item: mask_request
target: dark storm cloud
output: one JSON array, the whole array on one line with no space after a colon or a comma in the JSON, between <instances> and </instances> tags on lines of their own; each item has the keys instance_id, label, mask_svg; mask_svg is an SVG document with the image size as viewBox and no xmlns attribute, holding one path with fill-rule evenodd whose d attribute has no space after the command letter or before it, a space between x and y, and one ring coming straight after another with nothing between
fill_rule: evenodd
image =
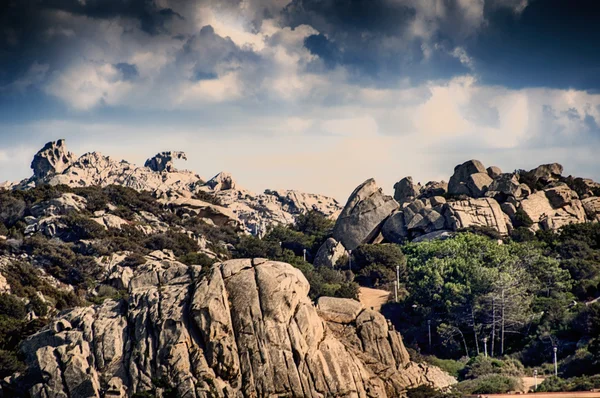
<instances>
[{"instance_id":1,"label":"dark storm cloud","mask_svg":"<svg viewBox=\"0 0 600 398\"><path fill-rule=\"evenodd\" d=\"M592 90L600 89L600 2L593 0L575 0L571 1L553 0L538 0L531 2L519 16L497 8L488 14L489 25L477 36L472 38L466 47L470 55L476 59L481 70L482 82L487 83L504 85L515 88L538 86Z\"/></svg>"},{"instance_id":2,"label":"dark storm cloud","mask_svg":"<svg viewBox=\"0 0 600 398\"><path fill-rule=\"evenodd\" d=\"M201 80L214 79L218 77L220 72L227 72L239 68L243 65L251 65L259 62L259 56L251 50L245 50L240 48L229 38L224 38L216 34L212 26L209 25L202 27L199 33L189 38L185 44L178 58L178 62L188 63L193 65L193 80Z\"/></svg>"},{"instance_id":3,"label":"dark storm cloud","mask_svg":"<svg viewBox=\"0 0 600 398\"><path fill-rule=\"evenodd\" d=\"M340 1L336 0L294 0L282 11L287 25L295 27L305 23L314 27L321 33L306 40L306 47L329 67L340 64L360 68L363 73L386 79L409 76L414 80L443 78L466 71L437 50L437 58L423 60L423 46L438 43L450 51L456 47L464 48L476 67L476 73L483 83L504 85L512 88L537 87L572 88L588 90L600 90L600 2L593 0L564 1L560 0L498 0L485 2L480 20L469 20L469 10L464 8L465 2L445 1L436 4L445 9L439 14L426 14L434 8L435 2L424 2L376 0L372 1L362 0ZM421 18L431 32L430 38L411 37L409 30L410 24ZM395 49L385 45L394 38L401 39Z\"/></svg>"}]
</instances>

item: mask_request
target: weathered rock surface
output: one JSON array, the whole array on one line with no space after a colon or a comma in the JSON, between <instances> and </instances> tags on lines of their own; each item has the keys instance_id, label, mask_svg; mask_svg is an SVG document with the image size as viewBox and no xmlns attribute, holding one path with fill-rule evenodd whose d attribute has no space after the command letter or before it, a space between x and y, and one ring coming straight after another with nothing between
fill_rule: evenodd
<instances>
[{"instance_id":1,"label":"weathered rock surface","mask_svg":"<svg viewBox=\"0 0 600 398\"><path fill-rule=\"evenodd\" d=\"M507 235L512 227L506 220L505 216L499 204L494 199L488 198L483 198L479 199L470 199L448 203L445 215L452 230L456 230L473 226L484 227L489 227L497 230L500 234Z\"/></svg>"},{"instance_id":2,"label":"weathered rock surface","mask_svg":"<svg viewBox=\"0 0 600 398\"><path fill-rule=\"evenodd\" d=\"M501 169L499 167L495 166L491 166L486 169L486 170L490 178L494 179L502 174L503 174Z\"/></svg>"},{"instance_id":3,"label":"weathered rock surface","mask_svg":"<svg viewBox=\"0 0 600 398\"><path fill-rule=\"evenodd\" d=\"M111 396L124 397L151 391L157 380L161 381L157 391L171 386L180 397L294 396L299 397L351 396L362 397L400 397L408 387L426 384L444 387L457 381L435 367L412 363L398 333L391 329L381 313L363 309L361 304L352 300L321 298L317 309L308 298L309 285L300 271L287 264L259 259L226 261L211 267L206 278L200 278L198 266L189 268L163 253L154 252L147 263L137 268L129 283L129 304L108 299L101 305L73 309L63 314L45 329L26 340L23 347L29 371L26 383L32 396L51 397L92 397Z\"/></svg>"},{"instance_id":4,"label":"weathered rock surface","mask_svg":"<svg viewBox=\"0 0 600 398\"><path fill-rule=\"evenodd\" d=\"M455 167L454 172L449 181L448 188L448 193L455 195L469 195L473 194L468 184L470 179L470 176L474 174L481 174L489 177L483 164L477 160L470 160ZM481 182L478 177L474 177L478 182L471 181L470 185L472 186Z\"/></svg>"},{"instance_id":5,"label":"weathered rock surface","mask_svg":"<svg viewBox=\"0 0 600 398\"><path fill-rule=\"evenodd\" d=\"M73 154L66 149L65 141L61 139L55 142L49 142L35 155L31 164L34 174L34 178L39 179L43 179L52 175L61 173L71 166L75 159Z\"/></svg>"},{"instance_id":6,"label":"weathered rock surface","mask_svg":"<svg viewBox=\"0 0 600 398\"><path fill-rule=\"evenodd\" d=\"M369 242L376 237L379 232L382 223L394 210L398 209L399 205L392 197L384 195L381 189L376 184L375 179L370 179L358 186L350 196L335 225L333 233L333 237L342 243L346 249L353 250L361 244Z\"/></svg>"},{"instance_id":7,"label":"weathered rock surface","mask_svg":"<svg viewBox=\"0 0 600 398\"><path fill-rule=\"evenodd\" d=\"M313 263L315 267L328 267L333 268L336 264L346 253L344 246L339 242L332 238L328 238L319 249L314 259Z\"/></svg>"},{"instance_id":8,"label":"weathered rock surface","mask_svg":"<svg viewBox=\"0 0 600 398\"><path fill-rule=\"evenodd\" d=\"M63 184L73 187L120 185L141 191L148 191L168 204L182 198L188 200L201 191L213 193L222 204L219 208L209 204L204 206L206 218L216 224L229 223L239 223L248 232L258 235L264 235L271 226L294 223L297 216L311 210L315 210L333 218L339 214L341 207L335 199L321 195L303 193L291 190L266 191L262 194L255 194L240 187L229 173L220 173L205 183L200 176L190 171L175 169L173 161L177 159L187 160L184 152L162 152L147 160L144 167L139 167L124 160L119 161L95 152L87 153L76 159L72 153L67 151L64 140L59 140L48 144L36 154L31 165L35 176L18 184L5 184L8 189L26 189L36 184L47 183L53 185Z\"/></svg>"},{"instance_id":9,"label":"weathered rock surface","mask_svg":"<svg viewBox=\"0 0 600 398\"><path fill-rule=\"evenodd\" d=\"M159 172L165 171L172 172L176 171L173 161L177 159L187 160L186 154L184 152L176 151L168 151L166 152L162 152L147 160L146 161L144 166L150 168L152 171Z\"/></svg>"},{"instance_id":10,"label":"weathered rock surface","mask_svg":"<svg viewBox=\"0 0 600 398\"><path fill-rule=\"evenodd\" d=\"M555 181L562 175L563 170L563 166L557 163L541 165L536 168L529 171L529 174L531 174L536 182L541 181L544 183Z\"/></svg>"},{"instance_id":11,"label":"weathered rock surface","mask_svg":"<svg viewBox=\"0 0 600 398\"><path fill-rule=\"evenodd\" d=\"M382 227L381 231L383 236L388 242L395 243L401 243L407 238L408 234L405 222L405 217L404 212L400 211L396 211L385 221Z\"/></svg>"},{"instance_id":12,"label":"weathered rock surface","mask_svg":"<svg viewBox=\"0 0 600 398\"><path fill-rule=\"evenodd\" d=\"M400 204L412 201L416 199L419 195L422 188L419 184L414 184L411 176L404 178L398 182L394 186L394 199Z\"/></svg>"},{"instance_id":13,"label":"weathered rock surface","mask_svg":"<svg viewBox=\"0 0 600 398\"><path fill-rule=\"evenodd\" d=\"M582 203L588 218L593 221L600 222L600 197L591 197L583 200Z\"/></svg>"}]
</instances>

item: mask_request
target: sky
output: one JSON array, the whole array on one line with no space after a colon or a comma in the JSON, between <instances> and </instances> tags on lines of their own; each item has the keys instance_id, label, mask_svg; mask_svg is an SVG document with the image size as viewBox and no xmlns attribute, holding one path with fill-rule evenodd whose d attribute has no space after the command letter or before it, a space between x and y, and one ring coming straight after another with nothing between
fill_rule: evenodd
<instances>
[{"instance_id":1,"label":"sky","mask_svg":"<svg viewBox=\"0 0 600 398\"><path fill-rule=\"evenodd\" d=\"M592 0L56 0L6 0L0 7L0 180L18 180L31 176L30 163L34 153L49 141L65 138L69 149L77 155L92 151L140 164L159 151L185 150L189 160L177 165L209 178L221 171L231 172L239 185L259 193L265 189L294 189L333 196L343 202L357 185L373 176L386 193L393 193L393 184L408 175L416 181L448 180L455 165L474 158L508 172L557 161L565 166L565 174L600 179L600 27L600 5Z\"/></svg>"}]
</instances>

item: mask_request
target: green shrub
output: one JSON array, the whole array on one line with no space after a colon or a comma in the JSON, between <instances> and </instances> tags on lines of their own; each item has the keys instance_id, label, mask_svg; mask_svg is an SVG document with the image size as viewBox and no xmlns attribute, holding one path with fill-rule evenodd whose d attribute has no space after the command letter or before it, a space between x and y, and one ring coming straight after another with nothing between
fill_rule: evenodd
<instances>
[{"instance_id":1,"label":"green shrub","mask_svg":"<svg viewBox=\"0 0 600 398\"><path fill-rule=\"evenodd\" d=\"M505 394L512 391L516 391L522 388L521 380L516 378L498 374L489 374L473 380L468 380L458 383L454 388L455 390L463 395L478 394Z\"/></svg>"},{"instance_id":2,"label":"green shrub","mask_svg":"<svg viewBox=\"0 0 600 398\"><path fill-rule=\"evenodd\" d=\"M23 371L25 368L24 362L20 361L15 352L6 350L0 349L0 378L3 378L14 375L17 372Z\"/></svg>"},{"instance_id":3,"label":"green shrub","mask_svg":"<svg viewBox=\"0 0 600 398\"><path fill-rule=\"evenodd\" d=\"M188 253L178 258L178 262L179 261L187 265L199 265L203 267L209 267L213 265L217 260L208 256L207 254L194 252L192 253Z\"/></svg>"},{"instance_id":4,"label":"green shrub","mask_svg":"<svg viewBox=\"0 0 600 398\"><path fill-rule=\"evenodd\" d=\"M61 237L63 241L72 242L84 239L95 239L104 237L106 234L105 228L97 222L86 216L78 213L73 212L66 216L62 217L62 219L67 225L71 231L71 233Z\"/></svg>"},{"instance_id":5,"label":"green shrub","mask_svg":"<svg viewBox=\"0 0 600 398\"><path fill-rule=\"evenodd\" d=\"M27 314L26 307L22 300L11 294L5 294L0 294L0 315L5 315L17 319L23 319Z\"/></svg>"},{"instance_id":6,"label":"green shrub","mask_svg":"<svg viewBox=\"0 0 600 398\"><path fill-rule=\"evenodd\" d=\"M516 213L514 217L514 221L513 224L515 228L523 227L528 228L532 226L533 225L533 221L527 214L520 205L519 207L516 208Z\"/></svg>"},{"instance_id":7,"label":"green shrub","mask_svg":"<svg viewBox=\"0 0 600 398\"><path fill-rule=\"evenodd\" d=\"M363 286L378 288L395 282L396 278L396 271L385 266L384 265L375 263L376 264L371 264L360 270L357 275L356 279L359 284Z\"/></svg>"},{"instance_id":8,"label":"green shrub","mask_svg":"<svg viewBox=\"0 0 600 398\"><path fill-rule=\"evenodd\" d=\"M429 363L440 368L445 371L449 374L457 378L462 374L464 369L466 365L463 361L448 359L444 359L438 358L434 356L427 356L423 359Z\"/></svg>"},{"instance_id":9,"label":"green shrub","mask_svg":"<svg viewBox=\"0 0 600 398\"><path fill-rule=\"evenodd\" d=\"M119 264L124 267L136 268L141 265L145 264L147 261L146 257L144 255L137 253L133 253L129 255Z\"/></svg>"},{"instance_id":10,"label":"green shrub","mask_svg":"<svg viewBox=\"0 0 600 398\"><path fill-rule=\"evenodd\" d=\"M175 256L182 256L188 253L198 251L199 247L196 241L185 234L170 230L164 233L149 236L144 243L145 247L150 250L163 250L165 249L172 250Z\"/></svg>"},{"instance_id":11,"label":"green shrub","mask_svg":"<svg viewBox=\"0 0 600 398\"><path fill-rule=\"evenodd\" d=\"M195 199L201 200L205 202L210 203L214 205L221 206L223 205L221 201L215 194L208 192L202 191L198 191L194 196Z\"/></svg>"},{"instance_id":12,"label":"green shrub","mask_svg":"<svg viewBox=\"0 0 600 398\"><path fill-rule=\"evenodd\" d=\"M463 373L465 379L474 379L493 374L498 374L508 376L522 376L524 372L524 366L516 359L508 357L501 359L487 357L480 355L470 359L464 368Z\"/></svg>"}]
</instances>

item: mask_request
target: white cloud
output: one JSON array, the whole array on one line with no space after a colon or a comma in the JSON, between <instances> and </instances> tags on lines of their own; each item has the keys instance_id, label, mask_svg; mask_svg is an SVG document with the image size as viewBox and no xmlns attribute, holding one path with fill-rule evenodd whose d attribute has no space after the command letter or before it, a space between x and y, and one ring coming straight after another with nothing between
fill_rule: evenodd
<instances>
[{"instance_id":1,"label":"white cloud","mask_svg":"<svg viewBox=\"0 0 600 398\"><path fill-rule=\"evenodd\" d=\"M80 110L87 110L103 102L109 105L117 104L124 95L133 88L132 84L123 80L120 71L111 64L90 62L83 62L72 66L66 70L57 72L52 76L50 82L45 88L48 93L61 99L74 108Z\"/></svg>"}]
</instances>

